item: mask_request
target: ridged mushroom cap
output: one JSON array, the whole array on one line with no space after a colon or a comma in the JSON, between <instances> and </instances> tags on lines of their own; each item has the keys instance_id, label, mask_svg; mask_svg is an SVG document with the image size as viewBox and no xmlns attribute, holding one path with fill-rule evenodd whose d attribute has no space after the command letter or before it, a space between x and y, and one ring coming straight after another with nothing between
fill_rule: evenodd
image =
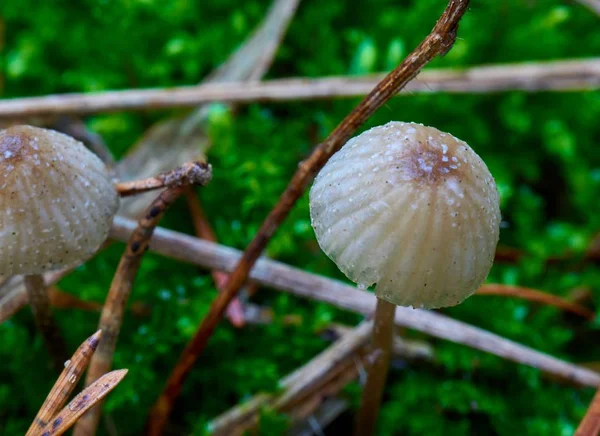
<instances>
[{"instance_id":1,"label":"ridged mushroom cap","mask_svg":"<svg viewBox=\"0 0 600 436\"><path fill-rule=\"evenodd\" d=\"M15 126L0 131L0 275L35 274L79 264L88 259L106 239L119 201L118 194L103 162L81 143L70 137L55 131L28 126Z\"/></svg>"},{"instance_id":2,"label":"ridged mushroom cap","mask_svg":"<svg viewBox=\"0 0 600 436\"><path fill-rule=\"evenodd\" d=\"M430 308L456 305L472 294L484 281L490 270L499 236L500 213L498 192L493 178L484 162L466 143L447 133L415 123L392 122L373 128L348 141L326 164L316 178L310 192L311 221L320 247L349 279L364 287L376 284L376 296L397 305Z\"/></svg>"}]
</instances>

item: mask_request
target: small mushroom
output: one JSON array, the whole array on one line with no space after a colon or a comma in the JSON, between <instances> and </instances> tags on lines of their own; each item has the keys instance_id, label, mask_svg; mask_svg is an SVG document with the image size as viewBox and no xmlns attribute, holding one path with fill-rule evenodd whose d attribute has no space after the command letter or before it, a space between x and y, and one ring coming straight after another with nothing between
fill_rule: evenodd
<instances>
[{"instance_id":1,"label":"small mushroom","mask_svg":"<svg viewBox=\"0 0 600 436\"><path fill-rule=\"evenodd\" d=\"M317 176L310 192L311 221L321 248L347 277L364 288L374 285L378 301L374 323L374 347L380 354L371 368L363 396L363 409L359 418L359 433L364 436L372 433L388 366L395 305L423 308L436 308L456 305L474 293L486 278L492 265L499 236L500 213L498 192L493 178L484 162L466 143L447 133L415 123L391 122L371 129L350 140L330 159Z\"/></svg>"},{"instance_id":2,"label":"small mushroom","mask_svg":"<svg viewBox=\"0 0 600 436\"><path fill-rule=\"evenodd\" d=\"M38 324L50 349L57 348L50 343L56 339L57 330L50 313L48 296L41 275L45 272L79 265L89 258L106 239L119 203L119 198L106 168L102 161L81 143L66 135L50 130L27 126L14 126L0 131L0 275L24 275L30 301Z\"/></svg>"}]
</instances>

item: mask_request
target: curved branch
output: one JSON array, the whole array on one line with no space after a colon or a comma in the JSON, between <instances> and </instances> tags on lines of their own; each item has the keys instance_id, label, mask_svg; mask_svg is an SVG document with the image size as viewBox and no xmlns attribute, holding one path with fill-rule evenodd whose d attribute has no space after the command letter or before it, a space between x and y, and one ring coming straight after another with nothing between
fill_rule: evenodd
<instances>
[{"instance_id":1,"label":"curved branch","mask_svg":"<svg viewBox=\"0 0 600 436\"><path fill-rule=\"evenodd\" d=\"M591 320L595 317L595 313L583 306L566 300L557 296L539 290L523 287L498 284L484 284L476 291L476 295L491 295L517 297L530 301L544 304L556 307L564 311L568 311Z\"/></svg>"},{"instance_id":2,"label":"curved branch","mask_svg":"<svg viewBox=\"0 0 600 436\"><path fill-rule=\"evenodd\" d=\"M600 432L600 390L598 390L595 395L583 419L580 423L575 433L575 436L597 436Z\"/></svg>"},{"instance_id":3,"label":"curved branch","mask_svg":"<svg viewBox=\"0 0 600 436\"><path fill-rule=\"evenodd\" d=\"M373 114L420 72L422 68L437 56L442 56L450 50L455 41L458 24L468 7L469 0L450 0L446 8L431 32L401 64L381 81L311 154L299 167L279 200L267 217L230 276L223 290L217 295L195 334L184 350L176 367L177 371L171 374L163 391L150 413L146 428L149 433L156 435L161 434L166 424L174 403L180 392L183 383L208 341L227 308L247 279L250 271L269 241L305 190L310 181L329 159L356 131Z\"/></svg>"}]
</instances>

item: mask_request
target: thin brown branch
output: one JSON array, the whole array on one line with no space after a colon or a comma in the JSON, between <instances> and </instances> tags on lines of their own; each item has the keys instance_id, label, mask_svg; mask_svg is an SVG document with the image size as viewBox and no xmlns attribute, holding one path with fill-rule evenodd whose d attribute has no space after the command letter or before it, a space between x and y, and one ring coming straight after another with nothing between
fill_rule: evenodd
<instances>
[{"instance_id":1,"label":"thin brown branch","mask_svg":"<svg viewBox=\"0 0 600 436\"><path fill-rule=\"evenodd\" d=\"M587 248L583 254L575 252L569 251L559 254L551 256L546 259L546 264L550 265L574 260L578 260L594 262L600 261L600 234L593 237L589 242ZM520 249L508 247L498 247L495 256L495 262L517 263L527 254Z\"/></svg>"},{"instance_id":2,"label":"thin brown branch","mask_svg":"<svg viewBox=\"0 0 600 436\"><path fill-rule=\"evenodd\" d=\"M515 263L519 261L523 257L524 253L520 250L516 248L503 246L498 246L496 249L494 261L496 263Z\"/></svg>"},{"instance_id":3,"label":"thin brown branch","mask_svg":"<svg viewBox=\"0 0 600 436\"><path fill-rule=\"evenodd\" d=\"M170 171L146 179L117 183L116 189L120 196L123 197L135 195L153 190L161 189L171 187L177 187L195 185L199 185L204 186L209 182L212 176L212 171L209 164L202 162L189 162Z\"/></svg>"},{"instance_id":4,"label":"thin brown branch","mask_svg":"<svg viewBox=\"0 0 600 436\"><path fill-rule=\"evenodd\" d=\"M600 390L598 390L595 395L583 419L580 423L575 433L575 436L596 436L600 434Z\"/></svg>"},{"instance_id":5,"label":"thin brown branch","mask_svg":"<svg viewBox=\"0 0 600 436\"><path fill-rule=\"evenodd\" d=\"M168 188L162 192L148 208L145 214L139 221L128 242L113 279L100 317L99 328L103 331L104 339L101 343L91 362L86 378L86 385L89 385L110 370L116 344L123 319L125 307L131 293L134 281L140 266L143 255L146 251L154 230L168 209L191 183L208 183L210 176L205 174L211 168L205 164L192 164L192 172L201 171L202 177L190 177L189 172L181 170L175 173L181 176L180 182L170 183ZM74 435L87 435L95 433L100 417L102 403L91 409L79 422L74 431Z\"/></svg>"},{"instance_id":6,"label":"thin brown branch","mask_svg":"<svg viewBox=\"0 0 600 436\"><path fill-rule=\"evenodd\" d=\"M44 275L45 282L49 285L48 291L51 305L56 308L63 309L69 309L73 308L83 310L100 312L102 308L102 303L91 301L81 299L71 294L64 292L52 285L71 272L70 268L69 270L48 273ZM19 310L28 304L28 296L26 292L22 277L14 277L7 283L5 292L0 291L0 324L10 318ZM133 302L130 308L131 312L136 316L147 316L151 310L142 302Z\"/></svg>"},{"instance_id":7,"label":"thin brown branch","mask_svg":"<svg viewBox=\"0 0 600 436\"><path fill-rule=\"evenodd\" d=\"M590 320L594 319L595 313L583 306L566 300L557 296L539 290L523 287L513 286L498 284L484 284L476 291L476 295L490 295L516 297L521 298L526 300L556 307L564 311L570 312L586 318Z\"/></svg>"},{"instance_id":8,"label":"thin brown branch","mask_svg":"<svg viewBox=\"0 0 600 436\"><path fill-rule=\"evenodd\" d=\"M123 379L128 373L127 368L110 372L101 377L81 392L63 409L52 419L52 423L49 429L45 431L41 436L48 436L61 435L71 428L79 418L83 415L90 409L100 403Z\"/></svg>"},{"instance_id":9,"label":"thin brown branch","mask_svg":"<svg viewBox=\"0 0 600 436\"><path fill-rule=\"evenodd\" d=\"M147 425L150 434L160 434L165 427L175 400L178 396L182 385L230 303L246 280L250 270L279 226L284 220L310 181L331 156L335 153L370 116L420 72L423 67L437 56L446 54L451 48L455 40L458 23L468 8L468 0L450 0L447 7L431 32L423 41L400 65L381 81L314 151L299 167L277 204L271 211L256 235L245 251L242 258L230 276L225 288L216 297L207 314L202 321L193 339L184 350L176 367L177 371L172 373L163 392L152 409Z\"/></svg>"},{"instance_id":10,"label":"thin brown branch","mask_svg":"<svg viewBox=\"0 0 600 436\"><path fill-rule=\"evenodd\" d=\"M82 94L65 94L9 99L0 102L0 117L22 117L55 114L81 114L130 110L144 110L194 106L215 101L237 103L289 101L360 97L368 94L384 75L370 75L362 77L291 78L249 83L241 82L225 83L210 83L192 86L173 87L162 89L141 89ZM516 91L536 92L545 91L577 91L598 89L600 85L600 59L537 62L478 66L466 69L442 69L425 71L407 86L400 95L412 95L420 93L482 93Z\"/></svg>"},{"instance_id":11,"label":"thin brown branch","mask_svg":"<svg viewBox=\"0 0 600 436\"><path fill-rule=\"evenodd\" d=\"M436 312L399 307L396 311L395 321L397 326L405 327L489 353L508 360L533 367L571 383L595 387L600 386L600 377L598 373L564 361L471 325L447 317ZM262 285L281 291L285 291L303 298L324 302L336 307L368 316L374 312L376 297L372 294L335 280L309 273L282 263L262 257L250 272L250 278ZM241 257L241 252L232 248L216 244L159 227L154 233L150 246L151 251L185 262L192 263L210 269L232 271ZM136 222L116 216L111 233L111 237L125 242L135 227Z\"/></svg>"},{"instance_id":12,"label":"thin brown branch","mask_svg":"<svg viewBox=\"0 0 600 436\"><path fill-rule=\"evenodd\" d=\"M110 370L117 341L124 314L124 309L132 289L134 280L153 232L158 223L166 211L182 193L184 187L179 186L169 188L162 192L147 210L145 216L141 218L136 229L132 234L119 264L105 302L98 327L104 332L104 339L92 360L86 378L86 385L90 385L104 374ZM74 429L74 435L87 435L94 434L100 419L101 411L101 403L83 417Z\"/></svg>"},{"instance_id":13,"label":"thin brown branch","mask_svg":"<svg viewBox=\"0 0 600 436\"><path fill-rule=\"evenodd\" d=\"M24 277L24 282L27 293L29 303L34 316L36 326L42 337L45 345L49 353L55 368L59 373L62 369L64 363L68 357L66 343L52 313L48 291L42 275L28 275Z\"/></svg>"},{"instance_id":14,"label":"thin brown branch","mask_svg":"<svg viewBox=\"0 0 600 436\"><path fill-rule=\"evenodd\" d=\"M80 345L69 361L66 362L64 369L45 400L28 431L26 436L31 436L44 430L52 418L56 415L66 402L88 364L99 343L102 332L99 330Z\"/></svg>"},{"instance_id":15,"label":"thin brown branch","mask_svg":"<svg viewBox=\"0 0 600 436\"><path fill-rule=\"evenodd\" d=\"M53 307L64 309L76 309L93 312L101 312L103 307L101 303L94 301L85 300L63 291L54 286L48 288L49 292L50 302ZM135 316L139 317L150 316L151 308L144 303L139 301L133 301L129 308L130 312Z\"/></svg>"},{"instance_id":16,"label":"thin brown branch","mask_svg":"<svg viewBox=\"0 0 600 436\"><path fill-rule=\"evenodd\" d=\"M102 305L99 302L84 300L73 295L65 292L59 289L55 286L49 286L48 291L50 303L53 307L64 309L76 309L94 312L98 312L102 309Z\"/></svg>"},{"instance_id":17,"label":"thin brown branch","mask_svg":"<svg viewBox=\"0 0 600 436\"><path fill-rule=\"evenodd\" d=\"M205 214L198 197L194 189L190 188L185 190L185 195L192 219L196 235L201 238L213 242L218 242L216 235L211 226ZM239 328L244 326L245 322L244 317L244 310L239 299L235 297L227 308L226 315L232 325ZM216 288L221 292L228 278L227 274L221 271L212 270L211 272Z\"/></svg>"}]
</instances>

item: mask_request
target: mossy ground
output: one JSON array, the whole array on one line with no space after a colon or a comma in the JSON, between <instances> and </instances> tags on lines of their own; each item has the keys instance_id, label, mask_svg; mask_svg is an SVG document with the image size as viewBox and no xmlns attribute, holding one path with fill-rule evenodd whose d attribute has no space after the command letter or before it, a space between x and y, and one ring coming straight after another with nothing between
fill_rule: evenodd
<instances>
[{"instance_id":1,"label":"mossy ground","mask_svg":"<svg viewBox=\"0 0 600 436\"><path fill-rule=\"evenodd\" d=\"M388 102L365 127L396 120L420 122L447 131L468 142L481 155L498 181L504 222L500 243L523 250L526 254L516 265L494 265L489 281L533 287L564 296L575 287L590 287L595 302L600 301L600 272L597 266L579 262L591 238L600 228L600 93L531 93L515 92L490 95L407 95ZM1 53L2 97L195 83L223 60L248 35L266 11L268 1L133 1L129 0L69 2L10 0L0 3L0 19L6 25L5 45ZM570 435L583 415L594 392L557 383L535 370L448 342L425 338L434 344L438 357L434 365L405 364L392 372L382 413L381 434L425 434ZM286 185L298 163L357 103L355 99L331 101L246 105L235 114L223 113L212 121L209 131L214 144L208 155L216 173L211 185L200 193L205 209L222 243L244 249ZM255 300L272 306L278 316L273 324L236 330L222 322L186 385L171 423L176 433L201 434L208 419L259 391L276 389L278 379L302 364L328 345L314 331L331 321L355 323L360 317L264 288ZM360 74L391 69L431 29L445 2L374 0L367 6L361 0L304 0L267 77ZM211 277L198 269L149 254L144 261L131 299L151 306L151 317L126 316L115 357L115 367L131 369L128 376L109 398L106 409L120 434L138 434L176 359L216 293ZM460 28L459 39L450 53L430 66L442 67L597 56L600 52L599 18L576 2L553 0L474 1ZM598 321L587 323L520 300L481 296L445 312L451 316L572 362L600 360ZM23 434L55 378L29 312L24 310L0 327L0 434ZM305 195L269 245L268 255L319 274L342 278L331 262L318 250L310 224ZM123 248L118 243L59 283L61 289L87 299L102 302ZM102 136L119 156L155 121L175 111L134 114L97 115L87 118L87 125ZM98 314L73 310L61 310L56 313L72 350L95 330ZM183 201L170 211L163 224L191 234L192 225ZM266 412L262 434L279 434L282 422L278 416ZM570 251L575 260L546 266L547 258ZM283 314L296 314L303 318L301 326L284 326ZM349 394L357 399L357 386L348 387Z\"/></svg>"}]
</instances>

